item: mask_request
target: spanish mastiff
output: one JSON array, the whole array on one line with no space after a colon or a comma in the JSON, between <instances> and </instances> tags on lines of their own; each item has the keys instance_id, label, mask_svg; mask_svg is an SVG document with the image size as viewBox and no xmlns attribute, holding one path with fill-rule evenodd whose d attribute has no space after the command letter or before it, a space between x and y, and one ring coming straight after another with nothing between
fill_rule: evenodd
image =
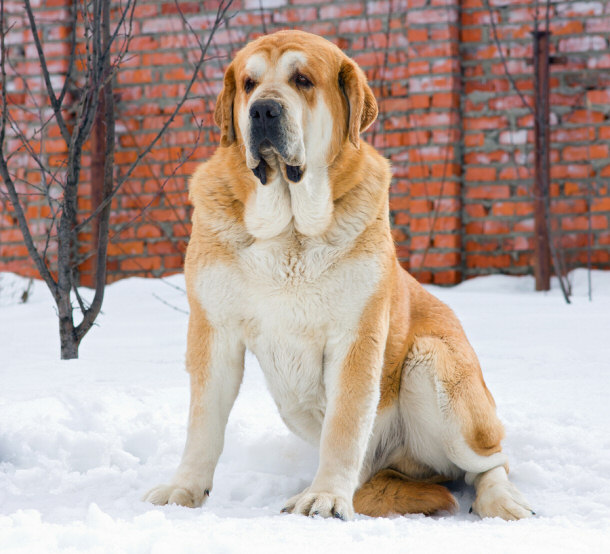
<instances>
[{"instance_id":1,"label":"spanish mastiff","mask_svg":"<svg viewBox=\"0 0 610 554\"><path fill-rule=\"evenodd\" d=\"M337 47L319 36L296 31L282 31L255 40L239 52L226 71L214 116L221 130L221 144L212 158L197 169L190 182L190 200L194 206L192 232L184 264L190 310L186 362L191 384L191 401L186 444L182 460L170 484L154 487L144 498L152 503L200 506L212 490L214 470L223 447L225 426L241 382L246 347L256 355L282 418L291 430L319 447L319 468L310 486L286 502L284 512L350 519L355 512L375 516L456 510L456 499L440 482L463 477L477 489L473 509L479 516L518 519L532 516L531 508L507 477L507 459L502 449L503 428L496 415L494 401L483 380L479 362L455 314L422 287L397 263L388 215L389 163L359 135L375 121L378 106L361 69Z\"/></svg>"}]
</instances>

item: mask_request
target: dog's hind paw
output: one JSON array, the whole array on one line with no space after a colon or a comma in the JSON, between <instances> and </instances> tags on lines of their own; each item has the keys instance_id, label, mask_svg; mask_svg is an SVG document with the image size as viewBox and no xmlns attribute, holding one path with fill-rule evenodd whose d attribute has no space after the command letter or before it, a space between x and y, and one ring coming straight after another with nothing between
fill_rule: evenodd
<instances>
[{"instance_id":1,"label":"dog's hind paw","mask_svg":"<svg viewBox=\"0 0 610 554\"><path fill-rule=\"evenodd\" d=\"M475 485L477 489L477 495L472 507L473 511L483 518L490 517L499 517L505 520L518 520L528 518L534 516L535 514L522 494L507 478L504 468L500 467L483 474L479 483Z\"/></svg>"}]
</instances>

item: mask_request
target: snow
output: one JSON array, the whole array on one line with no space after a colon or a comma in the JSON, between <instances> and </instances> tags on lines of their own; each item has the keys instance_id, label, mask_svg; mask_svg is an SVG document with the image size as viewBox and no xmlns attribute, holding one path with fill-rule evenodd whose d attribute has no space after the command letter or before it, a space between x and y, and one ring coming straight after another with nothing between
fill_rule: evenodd
<instances>
[{"instance_id":1,"label":"snow","mask_svg":"<svg viewBox=\"0 0 610 554\"><path fill-rule=\"evenodd\" d=\"M285 500L308 485L316 470L317 451L286 430L270 397L255 358L248 354L245 379L227 427L225 449L218 465L212 494L204 508L154 507L139 500L146 490L170 479L183 449L188 403L188 378L183 368L187 319L182 275L162 280L129 279L109 286L98 324L82 342L80 360L60 362L56 318L51 297L42 283L34 281L27 304L19 301L28 281L11 274L0 274L0 552L212 552L313 552L329 549L341 552L540 552L610 552L610 344L610 272L593 272L593 302L587 299L587 273L580 269L571 274L574 288L573 304L566 306L556 285L550 293L533 293L533 279L502 276L480 277L453 288L429 288L456 310L481 360L487 384L494 395L508 434L504 444L510 458L512 480L530 501L538 516L522 521L481 520L468 512L474 491L460 482L452 488L461 505L458 515L445 517L415 516L375 519L358 516L351 522L279 514Z\"/></svg>"}]
</instances>

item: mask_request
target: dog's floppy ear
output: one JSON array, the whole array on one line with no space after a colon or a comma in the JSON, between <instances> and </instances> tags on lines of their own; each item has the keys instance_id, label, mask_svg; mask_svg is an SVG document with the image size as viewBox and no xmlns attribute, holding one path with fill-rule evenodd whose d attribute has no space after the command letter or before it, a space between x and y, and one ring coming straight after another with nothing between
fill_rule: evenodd
<instances>
[{"instance_id":1,"label":"dog's floppy ear","mask_svg":"<svg viewBox=\"0 0 610 554\"><path fill-rule=\"evenodd\" d=\"M378 112L378 107L374 96L367 82L364 72L351 60L351 59L347 58L343 61L339 74L339 85L346 97L348 102L349 113L348 122L348 138L357 149L359 146L359 137L360 133L366 130L376 119Z\"/></svg>"},{"instance_id":2,"label":"dog's floppy ear","mask_svg":"<svg viewBox=\"0 0 610 554\"><path fill-rule=\"evenodd\" d=\"M214 115L214 119L221 131L221 146L230 146L235 140L235 131L233 117L233 107L236 89L235 75L233 63L227 69L224 76L223 87L217 99Z\"/></svg>"}]
</instances>

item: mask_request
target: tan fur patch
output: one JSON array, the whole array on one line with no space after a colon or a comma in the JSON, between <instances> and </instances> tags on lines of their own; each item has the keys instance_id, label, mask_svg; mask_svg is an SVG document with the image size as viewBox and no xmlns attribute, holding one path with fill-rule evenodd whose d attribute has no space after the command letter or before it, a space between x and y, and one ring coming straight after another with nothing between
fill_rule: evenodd
<instances>
[{"instance_id":1,"label":"tan fur patch","mask_svg":"<svg viewBox=\"0 0 610 554\"><path fill-rule=\"evenodd\" d=\"M355 511L361 514L376 517L386 517L392 515L401 515L415 513L430 515L440 512L454 513L458 507L457 502L447 488L437 484L416 482L408 479L402 474L389 468L378 473L355 492L353 501Z\"/></svg>"}]
</instances>

